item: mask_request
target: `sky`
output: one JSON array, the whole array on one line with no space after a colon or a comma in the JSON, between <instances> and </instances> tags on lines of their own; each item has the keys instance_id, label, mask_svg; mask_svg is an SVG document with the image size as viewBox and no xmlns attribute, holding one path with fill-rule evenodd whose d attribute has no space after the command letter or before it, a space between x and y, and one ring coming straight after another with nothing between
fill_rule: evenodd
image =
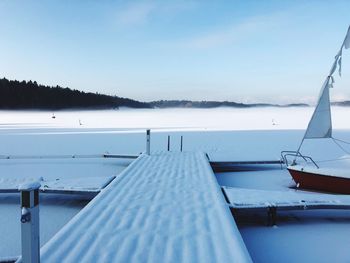
<instances>
[{"instance_id":1,"label":"sky","mask_svg":"<svg viewBox=\"0 0 350 263\"><path fill-rule=\"evenodd\" d=\"M32 80L45 85L60 86L91 92L96 92L148 101L166 99L176 99L234 101L248 103L256 102L289 103L305 102L314 103L350 24L350 1L317 1L287 0L283 1L235 0L226 1L164 0L126 1L58 0L36 1L0 0L0 77L21 80ZM332 100L350 99L350 50L344 50L343 55L343 77L337 77L332 94Z\"/></svg>"}]
</instances>

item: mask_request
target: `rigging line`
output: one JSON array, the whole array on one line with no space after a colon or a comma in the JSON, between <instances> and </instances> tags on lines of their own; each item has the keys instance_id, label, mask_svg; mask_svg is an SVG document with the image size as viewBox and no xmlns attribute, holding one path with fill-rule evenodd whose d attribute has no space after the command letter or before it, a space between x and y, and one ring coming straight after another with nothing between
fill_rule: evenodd
<instances>
[{"instance_id":1,"label":"rigging line","mask_svg":"<svg viewBox=\"0 0 350 263\"><path fill-rule=\"evenodd\" d=\"M350 142L349 142L339 139L332 137L332 139L343 143L348 144L350 145Z\"/></svg>"},{"instance_id":2,"label":"rigging line","mask_svg":"<svg viewBox=\"0 0 350 263\"><path fill-rule=\"evenodd\" d=\"M333 140L336 145L343 151L348 154L350 154L350 152L346 151L337 141L338 140L336 140L332 137Z\"/></svg>"},{"instance_id":3,"label":"rigging line","mask_svg":"<svg viewBox=\"0 0 350 263\"><path fill-rule=\"evenodd\" d=\"M317 161L318 163L331 162L345 160L349 160L350 158L350 157L346 157L348 158L341 158L333 159L323 160L319 160Z\"/></svg>"}]
</instances>

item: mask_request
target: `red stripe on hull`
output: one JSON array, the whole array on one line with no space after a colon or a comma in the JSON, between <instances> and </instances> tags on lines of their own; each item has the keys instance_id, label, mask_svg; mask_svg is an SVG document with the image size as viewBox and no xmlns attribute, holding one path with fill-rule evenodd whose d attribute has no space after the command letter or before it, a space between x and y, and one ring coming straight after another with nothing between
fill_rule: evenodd
<instances>
[{"instance_id":1,"label":"red stripe on hull","mask_svg":"<svg viewBox=\"0 0 350 263\"><path fill-rule=\"evenodd\" d=\"M323 175L311 173L290 169L288 169L294 181L298 184L300 188L312 189L336 193L346 194L350 194L350 179L341 177Z\"/></svg>"}]
</instances>

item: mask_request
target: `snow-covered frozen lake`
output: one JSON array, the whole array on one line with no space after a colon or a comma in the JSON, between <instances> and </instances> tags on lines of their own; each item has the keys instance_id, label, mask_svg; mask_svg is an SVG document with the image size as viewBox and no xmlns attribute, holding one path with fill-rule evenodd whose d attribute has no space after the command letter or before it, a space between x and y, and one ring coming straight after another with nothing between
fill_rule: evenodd
<instances>
[{"instance_id":1,"label":"snow-covered frozen lake","mask_svg":"<svg viewBox=\"0 0 350 263\"><path fill-rule=\"evenodd\" d=\"M52 112L38 111L0 111L0 155L27 156L90 154L138 154L145 150L145 129L152 128L151 151L167 150L167 136L171 138L170 151L180 150L180 136L183 136L184 150L201 150L207 152L212 160L278 160L281 150L296 150L312 112L313 108L266 108L244 109L220 108L213 109L114 110L102 111L63 111L55 112L56 118L52 118ZM350 213L346 211L304 211L299 212L285 212L277 227L265 227L263 214L239 218L240 230L254 261L261 262L284 262L328 262L333 259L339 262L347 262L350 257L346 246L350 241L347 234L350 229ZM116 176L129 164L130 160L97 159L20 159L0 160L0 180L12 178L42 178L47 179ZM77 196L61 196L46 194L41 196L41 243L43 244L87 204L88 200ZM15 194L0 194L0 240L0 258L20 255L19 197ZM217 174L218 182L223 185L256 189L287 190L293 183L287 172L276 168L271 170L248 172L222 173ZM344 152L327 140L306 142L304 151L319 161L328 161L340 156L344 156ZM350 124L347 120L350 108L335 107L333 111L334 119L335 137L350 141Z\"/></svg>"},{"instance_id":2,"label":"snow-covered frozen lake","mask_svg":"<svg viewBox=\"0 0 350 263\"><path fill-rule=\"evenodd\" d=\"M39 128L94 128L98 131L108 132L109 129L116 128L124 130L149 128L162 130L167 129L188 129L193 130L197 129L230 130L260 130L301 129L305 129L313 111L314 107L296 107L280 108L272 107L250 108L242 109L221 107L210 109L186 109L182 108L158 109L131 109L88 111L61 111L57 112L37 111L1 111L1 119L0 128L3 129L11 128L12 130L25 128L28 130ZM350 129L350 123L346 121L349 113L349 108L345 107L332 107L333 117L333 124L335 129ZM51 118L54 113L55 119Z\"/></svg>"}]
</instances>

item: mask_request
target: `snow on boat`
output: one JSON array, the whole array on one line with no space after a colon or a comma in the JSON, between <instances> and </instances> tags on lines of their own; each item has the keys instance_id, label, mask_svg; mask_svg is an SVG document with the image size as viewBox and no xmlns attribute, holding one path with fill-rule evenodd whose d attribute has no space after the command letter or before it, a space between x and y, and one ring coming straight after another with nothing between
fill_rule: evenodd
<instances>
[{"instance_id":1,"label":"snow on boat","mask_svg":"<svg viewBox=\"0 0 350 263\"><path fill-rule=\"evenodd\" d=\"M320 168L312 158L301 154L301 150L304 140L309 139L332 139L337 146L342 150L347 153L341 145L344 141L334 138L332 134L332 127L329 89L333 88L334 80L334 74L338 68L339 76L341 76L342 62L342 53L344 48L347 49L350 47L350 26L344 40L337 54L327 77L322 86L318 102L312 116L298 149L296 152L285 151L281 153L282 159L287 166L287 168L298 187L331 192L337 193L350 194L350 172L339 171L338 169L334 169ZM293 156L293 161L289 166L288 162L288 157L290 157ZM311 163L315 166L310 169L307 165ZM306 166L299 164L300 159Z\"/></svg>"}]
</instances>

